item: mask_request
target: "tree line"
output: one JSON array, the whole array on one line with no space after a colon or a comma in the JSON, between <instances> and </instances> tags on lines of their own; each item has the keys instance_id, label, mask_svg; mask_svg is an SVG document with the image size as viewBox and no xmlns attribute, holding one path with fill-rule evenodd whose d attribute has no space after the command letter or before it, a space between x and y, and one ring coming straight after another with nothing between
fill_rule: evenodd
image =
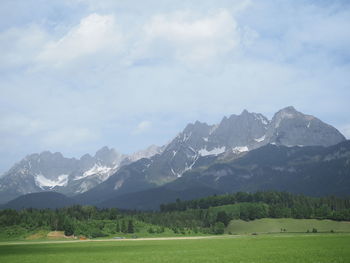
<instances>
[{"instance_id":1,"label":"tree line","mask_svg":"<svg viewBox=\"0 0 350 263\"><path fill-rule=\"evenodd\" d=\"M99 209L93 206L83 206L77 205L69 207L54 210L46 209L24 209L19 211L10 209L0 210L0 227L20 226L30 232L39 229L45 229L55 231L63 231L67 235L85 236L94 238L106 236L112 234L119 233L123 234L130 233L134 233L134 220L133 216L122 212L115 208L107 209Z\"/></svg>"},{"instance_id":2,"label":"tree line","mask_svg":"<svg viewBox=\"0 0 350 263\"><path fill-rule=\"evenodd\" d=\"M64 231L66 235L84 236L93 238L105 236L138 233L145 230L150 234L158 234L168 231L178 234L198 233L221 234L232 219L252 220L262 218L309 218L326 219L350 221L350 200L339 198L333 196L318 198L292 194L284 192L267 191L263 192L250 193L240 192L231 194L212 196L194 200L184 201L178 200L173 203L160 205L160 211L156 212L130 211L119 210L115 208L101 209L91 206L82 206L78 205L54 210L46 209L0 210L0 228L12 232L16 229L24 229L29 232L41 229Z\"/></svg>"},{"instance_id":3,"label":"tree line","mask_svg":"<svg viewBox=\"0 0 350 263\"><path fill-rule=\"evenodd\" d=\"M184 211L194 209L206 209L213 207L243 203L247 203L264 204L268 205L264 215L265 217L278 218L312 218L323 219L342 220L346 221L350 220L350 198L341 198L333 196L319 198L293 194L286 192L266 191L253 193L239 192L231 194L212 196L194 200L182 201L178 199L175 203L163 204L159 207L161 212L165 212ZM247 217L245 210L240 218L245 220L249 219L252 220L257 218L258 209L251 209L250 213Z\"/></svg>"}]
</instances>

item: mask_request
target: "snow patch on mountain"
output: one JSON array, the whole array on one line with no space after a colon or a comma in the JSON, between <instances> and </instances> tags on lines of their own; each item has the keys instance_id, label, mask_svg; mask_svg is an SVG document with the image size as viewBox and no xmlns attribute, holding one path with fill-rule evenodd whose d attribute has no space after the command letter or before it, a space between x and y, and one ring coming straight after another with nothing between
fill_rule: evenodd
<instances>
[{"instance_id":1,"label":"snow patch on mountain","mask_svg":"<svg viewBox=\"0 0 350 263\"><path fill-rule=\"evenodd\" d=\"M191 132L188 134L184 133L183 136L183 142L185 142L192 136L192 132Z\"/></svg>"},{"instance_id":2,"label":"snow patch on mountain","mask_svg":"<svg viewBox=\"0 0 350 263\"><path fill-rule=\"evenodd\" d=\"M82 193L87 191L93 187L95 185L90 181L83 181L80 185L78 190L75 192L80 193Z\"/></svg>"},{"instance_id":3,"label":"snow patch on mountain","mask_svg":"<svg viewBox=\"0 0 350 263\"><path fill-rule=\"evenodd\" d=\"M224 146L222 147L217 147L213 149L208 151L206 148L203 148L198 151L199 155L201 156L218 155L225 152L226 151L226 147Z\"/></svg>"},{"instance_id":4,"label":"snow patch on mountain","mask_svg":"<svg viewBox=\"0 0 350 263\"><path fill-rule=\"evenodd\" d=\"M59 175L57 178L57 180L53 180L49 179L43 175L41 174L36 174L35 177L35 181L37 186L38 186L43 190L47 188L51 189L57 186L66 186L68 182L68 179L69 175L65 174Z\"/></svg>"},{"instance_id":5,"label":"snow patch on mountain","mask_svg":"<svg viewBox=\"0 0 350 263\"><path fill-rule=\"evenodd\" d=\"M263 115L259 114L253 113L256 120L258 120L265 125L268 125L269 123L269 122Z\"/></svg>"},{"instance_id":6,"label":"snow patch on mountain","mask_svg":"<svg viewBox=\"0 0 350 263\"><path fill-rule=\"evenodd\" d=\"M265 135L262 136L262 137L254 139L256 142L261 142L265 140Z\"/></svg>"},{"instance_id":7,"label":"snow patch on mountain","mask_svg":"<svg viewBox=\"0 0 350 263\"><path fill-rule=\"evenodd\" d=\"M235 153L238 153L245 152L249 151L249 148L246 146L238 146L236 147L235 147L231 150Z\"/></svg>"},{"instance_id":8,"label":"snow patch on mountain","mask_svg":"<svg viewBox=\"0 0 350 263\"><path fill-rule=\"evenodd\" d=\"M172 174L179 178L180 176L181 178L181 173L176 173L173 169L172 167L171 170Z\"/></svg>"},{"instance_id":9,"label":"snow patch on mountain","mask_svg":"<svg viewBox=\"0 0 350 263\"><path fill-rule=\"evenodd\" d=\"M215 124L217 125L213 125L209 132L209 135L213 134L218 128L219 126L219 124Z\"/></svg>"},{"instance_id":10,"label":"snow patch on mountain","mask_svg":"<svg viewBox=\"0 0 350 263\"><path fill-rule=\"evenodd\" d=\"M123 184L124 183L124 179L120 179L115 183L114 190L115 190L119 189Z\"/></svg>"},{"instance_id":11,"label":"snow patch on mountain","mask_svg":"<svg viewBox=\"0 0 350 263\"><path fill-rule=\"evenodd\" d=\"M79 176L75 178L74 179L74 180L78 180L95 175L100 175L100 177L108 177L109 174L112 169L114 170L119 166L117 165L114 167L103 166L98 164L95 164L92 168L84 172L83 175Z\"/></svg>"}]
</instances>

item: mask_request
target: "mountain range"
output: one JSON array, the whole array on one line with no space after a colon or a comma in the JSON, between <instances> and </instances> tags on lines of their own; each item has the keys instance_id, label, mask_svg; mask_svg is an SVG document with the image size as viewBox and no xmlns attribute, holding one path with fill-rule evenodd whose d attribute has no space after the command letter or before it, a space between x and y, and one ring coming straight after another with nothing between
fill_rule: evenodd
<instances>
[{"instance_id":1,"label":"mountain range","mask_svg":"<svg viewBox=\"0 0 350 263\"><path fill-rule=\"evenodd\" d=\"M349 192L349 171L350 153L349 144L338 130L313 116L304 114L290 106L277 112L271 120L258 113L251 113L245 110L241 114L224 117L219 124L211 125L197 121L186 126L184 130L166 145L159 147L152 146L148 150L139 152L131 156L126 156L106 147L98 151L95 156L85 155L78 160L73 158L65 158L59 153L46 152L28 156L9 170L0 180L0 199L2 203L24 194L43 191L56 191L74 198L77 203L98 205L105 207L115 207L138 209L156 209L160 203L173 201L177 198L188 199L219 193L242 191L254 191L268 189L282 190L313 195L335 194L344 195Z\"/></svg>"},{"instance_id":2,"label":"mountain range","mask_svg":"<svg viewBox=\"0 0 350 263\"><path fill-rule=\"evenodd\" d=\"M66 158L59 152L53 153L46 151L39 154L32 154L27 156L14 166L0 178L0 203L6 202L24 194L46 191L53 191L62 193L68 196L72 196L86 191L94 187L104 181L118 170L122 166L143 158L148 158L162 150L158 147L153 145L146 149L135 153L130 156L119 153L112 148L104 147L97 151L95 155L85 154L80 159L70 158Z\"/></svg>"}]
</instances>

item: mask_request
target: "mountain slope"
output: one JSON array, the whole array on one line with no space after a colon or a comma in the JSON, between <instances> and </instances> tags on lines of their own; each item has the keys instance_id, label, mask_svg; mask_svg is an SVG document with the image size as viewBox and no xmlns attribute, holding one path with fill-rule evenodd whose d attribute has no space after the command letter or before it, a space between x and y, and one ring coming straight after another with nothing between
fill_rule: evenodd
<instances>
[{"instance_id":1,"label":"mountain slope","mask_svg":"<svg viewBox=\"0 0 350 263\"><path fill-rule=\"evenodd\" d=\"M213 164L203 171L189 173L187 176L225 192L240 191L274 190L305 194L315 196L332 195L345 196L350 193L350 141L346 141L337 145L328 147L289 147L270 145L265 146L250 152L241 158L228 162Z\"/></svg>"},{"instance_id":2,"label":"mountain slope","mask_svg":"<svg viewBox=\"0 0 350 263\"><path fill-rule=\"evenodd\" d=\"M78 195L73 198L82 204L92 204L94 205L104 200L111 198L116 195L121 195L126 193L130 193L156 187L156 185L149 182L145 177L143 172L145 168L149 166L152 160L144 158L121 168L118 172L109 178L104 182L100 184L88 191Z\"/></svg>"},{"instance_id":3,"label":"mountain slope","mask_svg":"<svg viewBox=\"0 0 350 263\"><path fill-rule=\"evenodd\" d=\"M204 197L216 194L222 194L223 192L219 190L204 186L195 186L182 189L172 189L171 187L163 186L138 192L130 193L118 196L112 197L112 198L97 204L95 204L99 207L108 208L116 207L121 209L150 210L159 210L160 205L164 203L168 203L173 202L179 198L182 200L192 200L192 199Z\"/></svg>"},{"instance_id":4,"label":"mountain slope","mask_svg":"<svg viewBox=\"0 0 350 263\"><path fill-rule=\"evenodd\" d=\"M8 208L15 209L32 208L43 209L47 208L54 209L63 207L70 206L76 203L74 200L62 194L54 192L42 192L38 193L34 193L23 195L3 205L0 207L4 209Z\"/></svg>"},{"instance_id":5,"label":"mountain slope","mask_svg":"<svg viewBox=\"0 0 350 263\"><path fill-rule=\"evenodd\" d=\"M157 209L161 203L174 202L177 198L184 199L192 199L216 193L228 193L240 191L253 192L263 190L287 191L294 193L300 193L313 196L322 196L329 195L348 196L350 192L350 141L346 141L329 147L318 146L296 147L279 146L270 144L249 152L240 158L229 161L217 161L207 167L187 172L181 178L157 188L139 192L113 197L97 205L104 207L119 207L131 209Z\"/></svg>"}]
</instances>

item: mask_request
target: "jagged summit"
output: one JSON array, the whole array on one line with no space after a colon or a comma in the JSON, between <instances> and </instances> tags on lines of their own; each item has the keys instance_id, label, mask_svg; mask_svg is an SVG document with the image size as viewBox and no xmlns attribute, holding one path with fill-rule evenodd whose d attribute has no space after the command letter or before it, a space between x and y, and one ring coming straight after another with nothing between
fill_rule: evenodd
<instances>
[{"instance_id":1,"label":"jagged summit","mask_svg":"<svg viewBox=\"0 0 350 263\"><path fill-rule=\"evenodd\" d=\"M282 111L288 112L292 112L299 113L295 108L294 106L288 106L286 107L281 109L277 112L284 112Z\"/></svg>"},{"instance_id":2,"label":"jagged summit","mask_svg":"<svg viewBox=\"0 0 350 263\"><path fill-rule=\"evenodd\" d=\"M240 115L245 115L252 114L246 109L244 109L241 113Z\"/></svg>"},{"instance_id":3,"label":"jagged summit","mask_svg":"<svg viewBox=\"0 0 350 263\"><path fill-rule=\"evenodd\" d=\"M239 115L233 114L228 117L224 117L220 123L215 125L210 125L198 121L188 124L183 131L176 136L165 148L163 152L155 157L151 158L151 163L143 164L139 176L147 178L142 184L147 187L149 182L157 184L167 182L182 176L184 172L192 169L198 165L203 165L203 158L222 158L219 156L238 156L252 150L268 144L272 144L288 146L321 145L325 146L335 144L346 139L336 129L314 118L297 111L294 107L290 106L277 112L271 121L262 114L251 112L245 110ZM118 180L108 183L112 185L116 184L118 191L122 191L123 185L129 180L125 177L123 181ZM123 176L128 173L128 179L131 173L124 171Z\"/></svg>"},{"instance_id":4,"label":"jagged summit","mask_svg":"<svg viewBox=\"0 0 350 263\"><path fill-rule=\"evenodd\" d=\"M266 159L271 149L279 149L283 152L287 148L291 152L296 151L288 146L325 146L339 143L346 139L336 129L311 116L299 112L293 107L287 107L277 112L271 121L262 114L244 111L239 115L234 114L228 117L224 117L220 123L215 125L210 125L200 122L191 123L169 143L161 153L154 156L147 160L143 159L125 166L107 180L96 187L78 197L83 203L96 204L96 196L105 200L113 197L117 200L120 195L141 191L145 191L156 186L174 184L186 188L189 171L196 169L193 173L195 175L212 164L215 167L230 160L241 160L258 148L264 149ZM225 170L225 164L221 170L213 175L204 173L199 175L206 179L197 181L206 184L208 179L214 186L218 181L225 185L225 179L235 175L236 170ZM250 163L240 172L240 177L227 184L227 191L234 189L239 190L241 180L250 179L250 169L255 168L255 163ZM259 169L265 167L262 165L256 172L258 179L260 174ZM302 152L303 147L296 147ZM321 150L323 147L314 147ZM291 167L292 177L294 171ZM280 168L276 167L278 173ZM278 158L274 158L278 163Z\"/></svg>"}]
</instances>

